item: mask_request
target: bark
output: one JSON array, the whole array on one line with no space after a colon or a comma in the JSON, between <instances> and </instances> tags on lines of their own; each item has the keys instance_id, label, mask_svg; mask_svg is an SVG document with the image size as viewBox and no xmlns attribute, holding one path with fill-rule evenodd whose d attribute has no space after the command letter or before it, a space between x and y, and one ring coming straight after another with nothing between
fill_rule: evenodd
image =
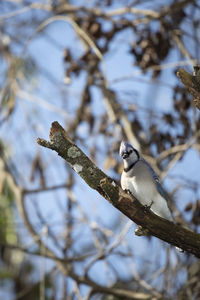
<instances>
[{"instance_id":1,"label":"bark","mask_svg":"<svg viewBox=\"0 0 200 300\"><path fill-rule=\"evenodd\" d=\"M113 179L109 177L94 164L70 139L65 131L58 122L53 122L50 132L50 141L38 138L37 143L44 147L54 150L79 174L92 189L94 189L113 205L130 219L137 224L148 230L150 234L170 244L178 247L189 253L193 254L200 259L200 235L164 219L157 216L140 204L137 199L125 192L117 185Z\"/></svg>"},{"instance_id":2,"label":"bark","mask_svg":"<svg viewBox=\"0 0 200 300\"><path fill-rule=\"evenodd\" d=\"M194 98L193 101L196 106L200 111L200 70L199 72L200 68L199 66L195 66L197 67L194 67L194 77L183 69L179 69L179 70L177 73L177 75L182 83L189 91Z\"/></svg>"}]
</instances>

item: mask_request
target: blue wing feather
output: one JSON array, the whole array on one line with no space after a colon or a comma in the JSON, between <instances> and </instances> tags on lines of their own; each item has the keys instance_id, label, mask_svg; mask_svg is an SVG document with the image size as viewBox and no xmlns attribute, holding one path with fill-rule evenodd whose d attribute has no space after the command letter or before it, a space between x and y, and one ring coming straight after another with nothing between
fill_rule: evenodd
<instances>
[{"instance_id":1,"label":"blue wing feather","mask_svg":"<svg viewBox=\"0 0 200 300\"><path fill-rule=\"evenodd\" d=\"M155 181L157 188L158 191L163 198L165 198L166 202L167 200L166 194L161 184L157 175L151 166L144 160L144 161L151 171L154 179L155 179Z\"/></svg>"}]
</instances>

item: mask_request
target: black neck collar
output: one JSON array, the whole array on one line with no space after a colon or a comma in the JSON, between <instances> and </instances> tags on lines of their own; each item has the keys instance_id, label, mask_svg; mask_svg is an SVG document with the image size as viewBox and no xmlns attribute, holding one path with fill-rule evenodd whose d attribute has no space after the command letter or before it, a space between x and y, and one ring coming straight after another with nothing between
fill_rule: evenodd
<instances>
[{"instance_id":1,"label":"black neck collar","mask_svg":"<svg viewBox=\"0 0 200 300\"><path fill-rule=\"evenodd\" d=\"M124 168L124 171L127 172L131 170L139 160L140 159L137 160L131 164L131 165L126 168Z\"/></svg>"}]
</instances>

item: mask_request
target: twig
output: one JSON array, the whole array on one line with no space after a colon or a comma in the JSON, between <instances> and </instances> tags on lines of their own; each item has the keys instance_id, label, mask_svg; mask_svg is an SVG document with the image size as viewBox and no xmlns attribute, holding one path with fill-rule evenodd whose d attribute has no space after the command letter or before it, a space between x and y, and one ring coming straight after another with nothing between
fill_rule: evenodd
<instances>
[{"instance_id":1,"label":"twig","mask_svg":"<svg viewBox=\"0 0 200 300\"><path fill-rule=\"evenodd\" d=\"M140 9L132 7L123 7L121 8L106 12L105 15L108 16L115 16L124 14L129 13L133 14L142 15L147 16L145 17L155 18L155 19L160 17L160 13L156 11L148 9Z\"/></svg>"},{"instance_id":2,"label":"twig","mask_svg":"<svg viewBox=\"0 0 200 300\"><path fill-rule=\"evenodd\" d=\"M136 136L133 131L133 129L131 123L124 112L123 109L120 104L115 98L115 96L108 88L104 87L102 87L103 95L104 93L104 98L103 98L107 111L109 117L111 121L112 122L117 126L120 128L121 128L118 123L118 119L120 118L122 122L122 127L126 135L127 140L132 143L135 147L137 149L140 151L140 144Z\"/></svg>"},{"instance_id":3,"label":"twig","mask_svg":"<svg viewBox=\"0 0 200 300\"><path fill-rule=\"evenodd\" d=\"M14 11L1 16L0 17L0 22L6 19L17 16L18 15L20 15L27 12L28 11L33 9L37 9L39 10L41 9L49 11L53 8L49 5L45 5L41 3L33 3L29 5Z\"/></svg>"},{"instance_id":4,"label":"twig","mask_svg":"<svg viewBox=\"0 0 200 300\"><path fill-rule=\"evenodd\" d=\"M31 194L39 193L43 192L47 192L59 189L65 189L67 188L67 184L65 183L62 184L49 186L50 187L44 187L33 189L25 189L27 188L23 189L23 191L24 195Z\"/></svg>"},{"instance_id":5,"label":"twig","mask_svg":"<svg viewBox=\"0 0 200 300\"><path fill-rule=\"evenodd\" d=\"M28 41L26 47L25 45L25 50L29 43L35 36L35 35L41 31L46 27L53 22L58 21L62 21L70 23L73 27L76 32L81 38L95 53L99 60L102 60L102 55L100 51L96 45L86 32L70 17L68 16L54 16L49 18L42 23L38 27L36 31Z\"/></svg>"},{"instance_id":6,"label":"twig","mask_svg":"<svg viewBox=\"0 0 200 300\"><path fill-rule=\"evenodd\" d=\"M58 6L56 10L57 13L74 13L82 11L83 12L92 14L97 17L101 17L108 18L126 14L129 13L133 14L138 15L144 16L150 18L158 18L160 17L160 13L153 10L147 9L140 9L132 7L122 7L120 8L107 11L102 11L99 7L89 8L91 7L77 6L73 6L69 4L65 4Z\"/></svg>"},{"instance_id":7,"label":"twig","mask_svg":"<svg viewBox=\"0 0 200 300\"><path fill-rule=\"evenodd\" d=\"M66 258L59 258L58 256L54 255L55 256L46 254L48 253L44 253L38 252L39 251L34 252L28 249L28 247L24 247L12 244L4 243L0 241L0 245L4 247L9 249L18 250L23 252L29 255L35 256L39 256L48 258L54 260L55 262L58 261L64 264L75 262L79 262L83 261L88 258L95 254L94 253L90 253L83 255L79 256L75 256Z\"/></svg>"},{"instance_id":8,"label":"twig","mask_svg":"<svg viewBox=\"0 0 200 300\"><path fill-rule=\"evenodd\" d=\"M171 34L174 41L180 50L183 55L187 57L191 60L194 60L192 56L185 47L182 41L176 32L172 31ZM195 62L196 64L196 61Z\"/></svg>"},{"instance_id":9,"label":"twig","mask_svg":"<svg viewBox=\"0 0 200 300\"><path fill-rule=\"evenodd\" d=\"M16 94L19 97L24 100L29 101L34 103L34 104L46 109L47 110L54 112L61 115L69 120L70 118L70 114L69 114L64 110L49 102L41 97L36 96L23 90L19 89Z\"/></svg>"}]
</instances>

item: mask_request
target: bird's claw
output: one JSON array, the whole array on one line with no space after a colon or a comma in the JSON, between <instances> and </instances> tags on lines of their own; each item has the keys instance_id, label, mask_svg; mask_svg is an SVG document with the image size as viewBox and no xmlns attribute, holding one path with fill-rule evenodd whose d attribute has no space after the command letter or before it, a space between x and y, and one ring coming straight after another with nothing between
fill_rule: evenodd
<instances>
[{"instance_id":1,"label":"bird's claw","mask_svg":"<svg viewBox=\"0 0 200 300\"><path fill-rule=\"evenodd\" d=\"M149 212L153 203L153 200L150 205L144 205L144 210L145 212Z\"/></svg>"},{"instance_id":2,"label":"bird's claw","mask_svg":"<svg viewBox=\"0 0 200 300\"><path fill-rule=\"evenodd\" d=\"M139 236L143 236L148 234L149 230L148 232L148 229L144 229L143 227L139 225L135 230L134 233L135 231L135 235Z\"/></svg>"},{"instance_id":3,"label":"bird's claw","mask_svg":"<svg viewBox=\"0 0 200 300\"><path fill-rule=\"evenodd\" d=\"M124 191L129 194L132 195L131 191L129 189L125 189Z\"/></svg>"}]
</instances>

